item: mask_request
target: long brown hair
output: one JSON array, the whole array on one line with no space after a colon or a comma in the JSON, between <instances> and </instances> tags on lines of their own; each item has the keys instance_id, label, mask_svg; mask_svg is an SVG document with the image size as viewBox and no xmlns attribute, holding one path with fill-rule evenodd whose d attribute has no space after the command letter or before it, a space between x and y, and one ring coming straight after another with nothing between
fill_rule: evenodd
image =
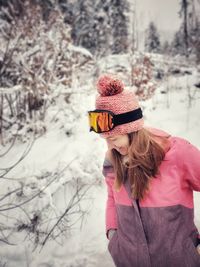
<instances>
[{"instance_id":1,"label":"long brown hair","mask_svg":"<svg viewBox=\"0 0 200 267\"><path fill-rule=\"evenodd\" d=\"M122 157L120 153L114 149L112 149L112 161L116 175L115 183L114 186L116 190L119 190L122 185L125 181L126 177L130 180L132 196L135 198L142 199L149 188L149 181L157 175L159 170L159 167L165 156L165 148L168 143L168 136L159 137L153 134L148 130L144 128L136 132L128 133L129 142L128 163L126 167L122 161ZM154 140L157 139L157 141Z\"/></svg>"}]
</instances>

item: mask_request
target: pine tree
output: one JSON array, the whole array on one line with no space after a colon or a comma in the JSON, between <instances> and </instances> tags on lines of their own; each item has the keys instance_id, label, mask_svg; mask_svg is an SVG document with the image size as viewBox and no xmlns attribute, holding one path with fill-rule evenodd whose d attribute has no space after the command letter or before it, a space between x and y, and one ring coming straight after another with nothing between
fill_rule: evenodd
<instances>
[{"instance_id":1,"label":"pine tree","mask_svg":"<svg viewBox=\"0 0 200 267\"><path fill-rule=\"evenodd\" d=\"M170 52L170 45L168 41L166 40L165 40L162 46L162 53L168 55Z\"/></svg>"},{"instance_id":2,"label":"pine tree","mask_svg":"<svg viewBox=\"0 0 200 267\"><path fill-rule=\"evenodd\" d=\"M191 49L191 53L192 51L196 56L196 60L198 64L200 61L200 21L197 20L193 28L191 29L190 34Z\"/></svg>"},{"instance_id":3,"label":"pine tree","mask_svg":"<svg viewBox=\"0 0 200 267\"><path fill-rule=\"evenodd\" d=\"M178 55L176 54L183 55L185 54L185 50L184 39L182 30L180 30L176 32L172 41L171 45L172 55Z\"/></svg>"},{"instance_id":4,"label":"pine tree","mask_svg":"<svg viewBox=\"0 0 200 267\"><path fill-rule=\"evenodd\" d=\"M156 25L155 26L154 22L150 22L148 29L146 31L145 46L145 50L148 52L153 52L157 53L160 52L160 39Z\"/></svg>"},{"instance_id":5,"label":"pine tree","mask_svg":"<svg viewBox=\"0 0 200 267\"><path fill-rule=\"evenodd\" d=\"M129 3L125 0L111 0L110 6L111 10L111 24L113 40L112 47L112 52L113 54L117 54L127 52L128 46L128 27L129 17L128 19Z\"/></svg>"},{"instance_id":6,"label":"pine tree","mask_svg":"<svg viewBox=\"0 0 200 267\"><path fill-rule=\"evenodd\" d=\"M184 55L188 57L191 55L195 55L198 62L199 62L200 58L200 21L198 12L200 7L200 3L196 1L190 0L182 0L180 3L180 10L179 14L182 19L182 22L180 27L178 31L175 35L172 44L173 51L175 54L179 54Z\"/></svg>"},{"instance_id":7,"label":"pine tree","mask_svg":"<svg viewBox=\"0 0 200 267\"><path fill-rule=\"evenodd\" d=\"M100 56L104 56L112 53L111 48L113 41L113 37L111 29L111 16L110 11L112 8L110 5L110 0L98 0L100 1L95 1L96 3L95 8L95 12L93 22L94 22L92 35L93 37L96 41L95 55Z\"/></svg>"},{"instance_id":8,"label":"pine tree","mask_svg":"<svg viewBox=\"0 0 200 267\"><path fill-rule=\"evenodd\" d=\"M181 4L180 16L182 17L183 15L183 26L182 24L183 32L183 38L184 44L185 54L188 58L189 41L188 30L188 7L189 3L188 0L181 0L180 4Z\"/></svg>"},{"instance_id":9,"label":"pine tree","mask_svg":"<svg viewBox=\"0 0 200 267\"><path fill-rule=\"evenodd\" d=\"M101 56L112 53L123 53L127 51L128 43L128 13L129 9L128 0L77 0L73 1L73 5L70 1L64 0L59 0L59 4L62 10L65 14L65 19L72 27L72 38L77 46L82 46L90 50L90 52L98 56Z\"/></svg>"},{"instance_id":10,"label":"pine tree","mask_svg":"<svg viewBox=\"0 0 200 267\"><path fill-rule=\"evenodd\" d=\"M85 1L78 1L75 7L74 12L75 19L73 24L72 33L72 38L73 38L76 45L85 47L86 48L93 52L94 52L95 45L95 41L92 37L92 33L93 17L94 10L93 1L87 0L83 0Z\"/></svg>"}]
</instances>

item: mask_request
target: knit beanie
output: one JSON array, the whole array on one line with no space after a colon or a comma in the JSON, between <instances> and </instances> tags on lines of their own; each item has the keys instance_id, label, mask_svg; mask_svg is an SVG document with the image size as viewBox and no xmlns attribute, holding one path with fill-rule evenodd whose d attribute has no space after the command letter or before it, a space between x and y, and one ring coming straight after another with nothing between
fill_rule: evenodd
<instances>
[{"instance_id":1,"label":"knit beanie","mask_svg":"<svg viewBox=\"0 0 200 267\"><path fill-rule=\"evenodd\" d=\"M97 86L97 90L99 94L96 98L95 105L97 109L107 110L111 111L115 114L119 114L124 113L138 109L140 107L136 97L133 91L125 89L123 83L120 79L115 76L111 75L102 75L98 80L96 86ZM106 137L114 135L126 134L128 133L135 132L143 128L144 123L143 118L124 124L118 125L111 130L100 134L101 137Z\"/></svg>"}]
</instances>

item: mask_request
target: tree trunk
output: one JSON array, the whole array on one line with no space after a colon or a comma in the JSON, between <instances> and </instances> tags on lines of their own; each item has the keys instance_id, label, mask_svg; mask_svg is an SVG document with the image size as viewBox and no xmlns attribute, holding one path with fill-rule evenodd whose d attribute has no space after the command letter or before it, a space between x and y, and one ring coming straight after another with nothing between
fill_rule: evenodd
<instances>
[{"instance_id":1,"label":"tree trunk","mask_svg":"<svg viewBox=\"0 0 200 267\"><path fill-rule=\"evenodd\" d=\"M188 22L187 18L188 12L188 4L187 0L182 0L182 4L184 16L184 33L185 49L185 54L187 58L189 54L188 51L189 44L188 43Z\"/></svg>"}]
</instances>

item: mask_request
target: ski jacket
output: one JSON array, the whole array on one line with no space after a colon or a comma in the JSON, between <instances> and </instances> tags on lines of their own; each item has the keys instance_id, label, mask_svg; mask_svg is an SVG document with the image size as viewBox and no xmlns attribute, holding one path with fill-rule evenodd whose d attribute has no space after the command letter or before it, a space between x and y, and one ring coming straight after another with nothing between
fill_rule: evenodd
<instances>
[{"instance_id":1,"label":"ski jacket","mask_svg":"<svg viewBox=\"0 0 200 267\"><path fill-rule=\"evenodd\" d=\"M186 140L178 137L169 137L170 143L170 148L166 153L164 159L159 168L159 174L150 181L150 190L142 200L137 201L131 197L128 180L122 185L119 191L116 191L113 186L115 178L114 170L110 161L105 158L103 166L103 173L106 182L108 194L106 205L106 232L110 229L117 229L108 244L108 248L116 267L200 267L200 256L196 250L199 238L199 233L194 221L193 191L200 191L200 151Z\"/></svg>"}]
</instances>

